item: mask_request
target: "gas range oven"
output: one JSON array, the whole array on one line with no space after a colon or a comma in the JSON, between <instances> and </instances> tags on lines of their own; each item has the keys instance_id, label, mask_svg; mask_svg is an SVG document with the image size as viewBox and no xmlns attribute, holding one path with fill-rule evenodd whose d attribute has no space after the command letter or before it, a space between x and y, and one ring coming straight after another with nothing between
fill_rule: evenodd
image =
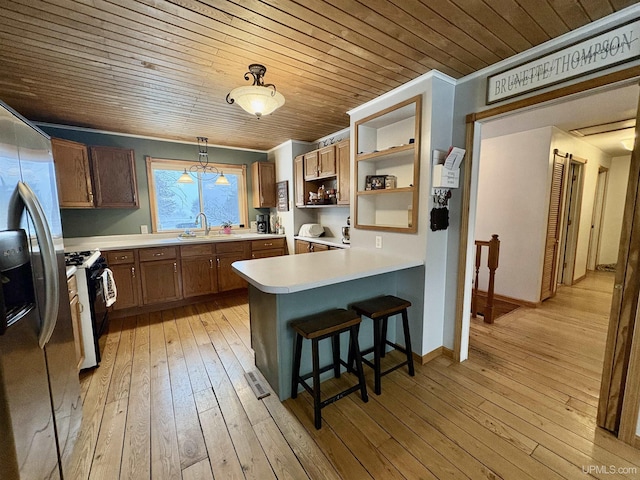
<instances>
[{"instance_id":1,"label":"gas range oven","mask_svg":"<svg viewBox=\"0 0 640 480\"><path fill-rule=\"evenodd\" d=\"M85 359L81 366L82 369L95 367L99 365L102 351L106 342L106 336L109 324L108 311L105 300L103 275L108 264L99 250L90 250L92 251L65 252L65 262L67 266L73 266L77 268L76 276L79 301L81 305L81 314L82 342L84 347Z\"/></svg>"}]
</instances>

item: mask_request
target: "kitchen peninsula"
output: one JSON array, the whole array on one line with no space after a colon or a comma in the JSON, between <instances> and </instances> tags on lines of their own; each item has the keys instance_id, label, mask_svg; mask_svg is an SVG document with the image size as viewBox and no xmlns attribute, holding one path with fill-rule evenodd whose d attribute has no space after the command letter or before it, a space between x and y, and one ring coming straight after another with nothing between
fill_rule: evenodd
<instances>
[{"instance_id":1,"label":"kitchen peninsula","mask_svg":"<svg viewBox=\"0 0 640 480\"><path fill-rule=\"evenodd\" d=\"M282 400L289 398L290 392L294 336L288 325L290 320L333 308L344 308L354 302L384 294L402 294L403 288L424 273L423 260L396 255L382 254L366 249L353 248L320 252L311 255L293 255L232 263L233 270L249 283L249 298L252 348L255 352L255 364ZM360 344L362 348L371 346L373 341L371 322L362 322L360 330ZM306 345L303 349L302 371L311 371L311 354ZM321 364L327 364L331 358L330 345L320 344ZM395 339L395 322L390 322L388 336L390 340ZM346 358L347 337L341 340L341 354ZM414 310L421 309L422 302L417 300Z\"/></svg>"}]
</instances>

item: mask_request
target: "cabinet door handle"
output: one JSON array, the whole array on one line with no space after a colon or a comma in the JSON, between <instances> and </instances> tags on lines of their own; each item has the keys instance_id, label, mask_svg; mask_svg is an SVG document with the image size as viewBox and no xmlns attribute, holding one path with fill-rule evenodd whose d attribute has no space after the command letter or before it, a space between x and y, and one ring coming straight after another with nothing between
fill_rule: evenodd
<instances>
[{"instance_id":1,"label":"cabinet door handle","mask_svg":"<svg viewBox=\"0 0 640 480\"><path fill-rule=\"evenodd\" d=\"M272 243L265 243L264 246L271 246L274 244Z\"/></svg>"},{"instance_id":2,"label":"cabinet door handle","mask_svg":"<svg viewBox=\"0 0 640 480\"><path fill-rule=\"evenodd\" d=\"M89 202L93 203L94 201L94 196L92 192L89 192L88 196L89 198Z\"/></svg>"},{"instance_id":3,"label":"cabinet door handle","mask_svg":"<svg viewBox=\"0 0 640 480\"><path fill-rule=\"evenodd\" d=\"M217 267L220 268L220 259L218 258L216 258Z\"/></svg>"},{"instance_id":4,"label":"cabinet door handle","mask_svg":"<svg viewBox=\"0 0 640 480\"><path fill-rule=\"evenodd\" d=\"M175 261L173 264L174 269L174 273L177 273L177 264Z\"/></svg>"},{"instance_id":5,"label":"cabinet door handle","mask_svg":"<svg viewBox=\"0 0 640 480\"><path fill-rule=\"evenodd\" d=\"M213 269L213 260L211 259L209 259L210 267L210 269Z\"/></svg>"},{"instance_id":6,"label":"cabinet door handle","mask_svg":"<svg viewBox=\"0 0 640 480\"><path fill-rule=\"evenodd\" d=\"M159 252L161 253L154 253L153 256L155 257L164 256L164 252Z\"/></svg>"},{"instance_id":7,"label":"cabinet door handle","mask_svg":"<svg viewBox=\"0 0 640 480\"><path fill-rule=\"evenodd\" d=\"M131 274L132 278L135 278L136 274L135 269L135 267L131 267Z\"/></svg>"},{"instance_id":8,"label":"cabinet door handle","mask_svg":"<svg viewBox=\"0 0 640 480\"><path fill-rule=\"evenodd\" d=\"M122 255L124 256L116 256L116 260L124 260L128 258L128 256L126 255Z\"/></svg>"}]
</instances>

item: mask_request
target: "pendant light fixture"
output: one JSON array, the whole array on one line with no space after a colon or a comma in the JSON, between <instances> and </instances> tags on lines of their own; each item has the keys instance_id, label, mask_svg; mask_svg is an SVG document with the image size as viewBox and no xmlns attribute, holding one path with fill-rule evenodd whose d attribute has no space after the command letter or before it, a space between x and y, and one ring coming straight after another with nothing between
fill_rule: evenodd
<instances>
[{"instance_id":1,"label":"pendant light fixture","mask_svg":"<svg viewBox=\"0 0 640 480\"><path fill-rule=\"evenodd\" d=\"M238 87L234 89L227 95L226 100L229 104L237 103L247 112L256 116L259 120L263 115L268 115L284 104L285 100L283 95L277 91L274 84L264 84L264 76L267 68L259 64L251 64L248 71L244 76L245 80L250 81L250 75L254 77L253 85Z\"/></svg>"},{"instance_id":2,"label":"pendant light fixture","mask_svg":"<svg viewBox=\"0 0 640 480\"><path fill-rule=\"evenodd\" d=\"M209 164L208 151L208 137L197 137L199 150L198 163L193 165L189 168L189 172L185 167L183 174L178 178L177 183L194 183L194 180L199 178L203 181L210 181L215 179L215 184L222 185L229 185L229 180L225 177L223 172L216 167Z\"/></svg>"}]
</instances>

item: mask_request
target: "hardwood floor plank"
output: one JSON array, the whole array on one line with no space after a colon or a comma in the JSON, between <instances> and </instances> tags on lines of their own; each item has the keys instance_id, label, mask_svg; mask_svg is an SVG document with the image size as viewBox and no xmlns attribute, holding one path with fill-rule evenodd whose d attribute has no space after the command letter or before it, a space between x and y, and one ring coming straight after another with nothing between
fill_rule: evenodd
<instances>
[{"instance_id":1,"label":"hardwood floor plank","mask_svg":"<svg viewBox=\"0 0 640 480\"><path fill-rule=\"evenodd\" d=\"M217 404L213 407L208 409L200 414L200 418L206 443L209 454L209 460L208 462L216 480L223 479L243 479L244 477L242 466L236 452L224 419Z\"/></svg>"},{"instance_id":2,"label":"hardwood floor plank","mask_svg":"<svg viewBox=\"0 0 640 480\"><path fill-rule=\"evenodd\" d=\"M85 380L90 384L83 405L83 416L81 428L71 460L72 470L74 478L87 479L90 473L102 420L108 390L118 347L122 325L122 319L117 319L111 322L109 331L102 356L100 367L86 372L89 377Z\"/></svg>"},{"instance_id":3,"label":"hardwood floor plank","mask_svg":"<svg viewBox=\"0 0 640 480\"><path fill-rule=\"evenodd\" d=\"M163 325L167 347L167 354L171 384L171 389L173 400L174 415L178 442L181 469L184 469L208 457L194 399L188 372L180 339L175 321L170 318L166 318L163 312ZM175 315L174 311L171 316Z\"/></svg>"},{"instance_id":4,"label":"hardwood floor plank","mask_svg":"<svg viewBox=\"0 0 640 480\"><path fill-rule=\"evenodd\" d=\"M308 476L283 436L272 418L269 418L259 423L254 425L253 428L277 478L308 479Z\"/></svg>"},{"instance_id":5,"label":"hardwood floor plank","mask_svg":"<svg viewBox=\"0 0 640 480\"><path fill-rule=\"evenodd\" d=\"M189 374L189 378L191 385L191 390L195 393L212 387L208 378L190 326L190 317L196 313L192 307L184 307L176 311L176 326L179 335L185 362Z\"/></svg>"},{"instance_id":6,"label":"hardwood floor plank","mask_svg":"<svg viewBox=\"0 0 640 480\"><path fill-rule=\"evenodd\" d=\"M137 317L137 324L135 334L131 383L123 449L123 454L120 478L134 480L142 478L150 478L151 470L150 404L151 398L150 392L151 386L150 382L149 319L148 315L142 315Z\"/></svg>"},{"instance_id":7,"label":"hardwood floor plank","mask_svg":"<svg viewBox=\"0 0 640 480\"><path fill-rule=\"evenodd\" d=\"M152 385L150 406L151 422L151 478L162 480L181 480L181 470L178 440L175 422L173 400L170 385L155 381ZM168 380L168 376L163 378Z\"/></svg>"},{"instance_id":8,"label":"hardwood floor plank","mask_svg":"<svg viewBox=\"0 0 640 480\"><path fill-rule=\"evenodd\" d=\"M212 474L210 466L208 460L205 459L183 470L182 475L182 480L213 480L214 478Z\"/></svg>"},{"instance_id":9,"label":"hardwood floor plank","mask_svg":"<svg viewBox=\"0 0 640 480\"><path fill-rule=\"evenodd\" d=\"M125 397L105 405L104 416L102 420L96 448L96 452L94 456L91 469L90 480L115 479L119 478L120 467L122 455L122 450L127 412L128 399Z\"/></svg>"},{"instance_id":10,"label":"hardwood floor plank","mask_svg":"<svg viewBox=\"0 0 640 480\"><path fill-rule=\"evenodd\" d=\"M126 398L129 393L133 353L133 348L135 333L136 317L130 317L123 320L119 344L108 393L107 398L107 404L122 398Z\"/></svg>"}]
</instances>

